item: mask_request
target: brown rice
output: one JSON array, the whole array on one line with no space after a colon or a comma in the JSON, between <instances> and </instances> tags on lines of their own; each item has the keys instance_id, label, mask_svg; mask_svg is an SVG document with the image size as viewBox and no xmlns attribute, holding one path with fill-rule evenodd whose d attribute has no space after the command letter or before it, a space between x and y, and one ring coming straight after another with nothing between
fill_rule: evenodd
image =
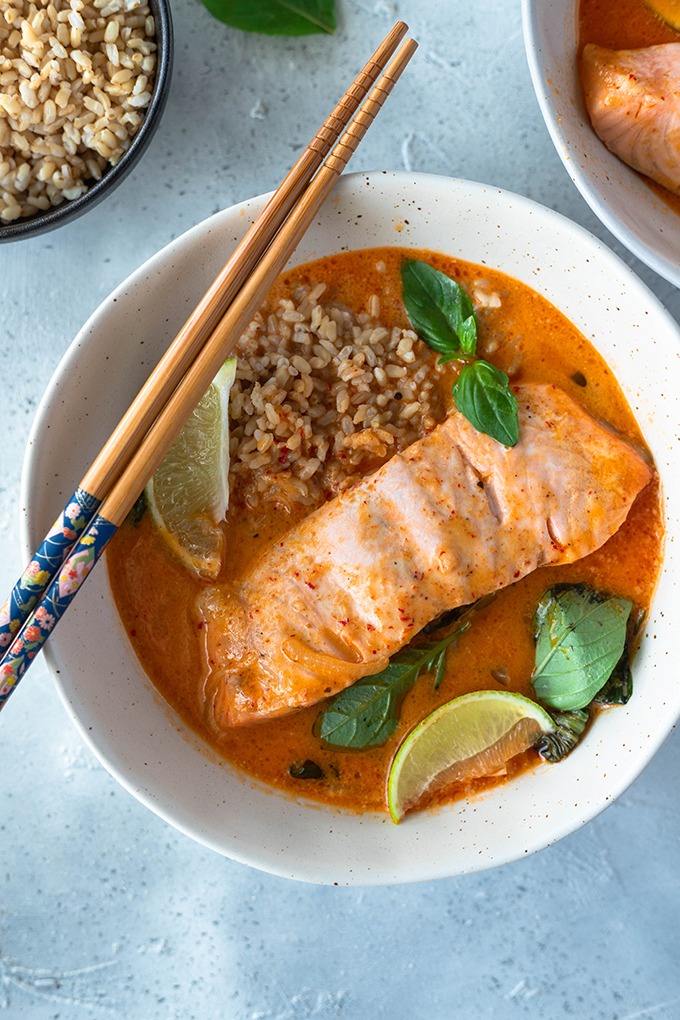
<instances>
[{"instance_id":1,"label":"brown rice","mask_svg":"<svg viewBox=\"0 0 680 1020\"><path fill-rule=\"evenodd\" d=\"M82 196L92 181L100 180L107 165L115 165L121 158L141 124L151 97L156 65L155 25L147 0L15 0L0 0L0 222L8 223Z\"/></svg>"},{"instance_id":2,"label":"brown rice","mask_svg":"<svg viewBox=\"0 0 680 1020\"><path fill-rule=\"evenodd\" d=\"M380 301L376 294L369 298L366 311L356 314L342 305L320 303L326 285L300 288L291 299L282 300L276 310L266 318L259 314L239 342L237 373L230 400L231 489L253 508L261 502L274 502L289 507L296 504L317 505L342 490L435 427L446 413L438 382L437 356L409 329L387 328L379 321Z\"/></svg>"}]
</instances>

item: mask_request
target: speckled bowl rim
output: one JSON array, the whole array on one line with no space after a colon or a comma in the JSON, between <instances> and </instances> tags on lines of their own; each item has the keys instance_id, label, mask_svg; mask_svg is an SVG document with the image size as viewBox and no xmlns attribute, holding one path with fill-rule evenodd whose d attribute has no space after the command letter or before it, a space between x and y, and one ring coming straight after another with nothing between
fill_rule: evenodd
<instances>
[{"instance_id":1,"label":"speckled bowl rim","mask_svg":"<svg viewBox=\"0 0 680 1020\"><path fill-rule=\"evenodd\" d=\"M484 185L422 174L377 172L343 177L296 254L296 263L342 248L392 244L431 247L509 272L551 297L604 353L620 380L656 458L664 484L668 534L665 566L636 665L636 691L631 703L600 718L581 747L559 766L542 766L503 789L439 811L413 816L397 827L386 817L335 811L271 792L218 759L166 706L139 667L112 605L106 570L97 569L52 638L46 656L68 714L103 765L133 795L176 828L219 853L274 874L316 883L374 885L433 879L468 873L513 861L552 844L593 818L626 789L648 762L680 717L680 685L667 685L675 655L671 606L677 591L676 539L680 523L680 464L673 402L661 398L680 391L679 327L643 283L595 237L558 214L521 197ZM103 302L71 344L41 401L29 441L22 481L22 544L27 556L49 525L127 399L123 380L132 394L151 364L149 346L163 347L265 200L263 196L230 208L202 222L149 260Z\"/></svg>"},{"instance_id":2,"label":"speckled bowl rim","mask_svg":"<svg viewBox=\"0 0 680 1020\"><path fill-rule=\"evenodd\" d=\"M174 52L174 43L172 17L169 0L148 0L155 20L157 48L157 63L152 92L152 97L141 125L128 149L116 165L107 169L100 180L91 186L82 196L42 213L4 225L0 225L0 243L8 243L33 237L53 230L74 220L95 207L115 190L128 176L146 151L159 125L168 97L171 81Z\"/></svg>"},{"instance_id":3,"label":"speckled bowl rim","mask_svg":"<svg viewBox=\"0 0 680 1020\"><path fill-rule=\"evenodd\" d=\"M576 51L578 36L578 0L521 0L525 48L534 88L545 123L555 147L569 175L584 199L608 230L639 259L675 286L680 286L680 217L647 186L639 175L609 152L593 132L583 100L577 74Z\"/></svg>"}]
</instances>

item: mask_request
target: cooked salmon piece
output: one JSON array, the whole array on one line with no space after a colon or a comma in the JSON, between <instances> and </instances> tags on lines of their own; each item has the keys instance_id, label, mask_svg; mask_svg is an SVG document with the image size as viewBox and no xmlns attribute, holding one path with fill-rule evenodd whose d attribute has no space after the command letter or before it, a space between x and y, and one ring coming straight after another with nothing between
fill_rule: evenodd
<instances>
[{"instance_id":1,"label":"cooked salmon piece","mask_svg":"<svg viewBox=\"0 0 680 1020\"><path fill-rule=\"evenodd\" d=\"M441 425L384 464L380 469L312 513L267 550L251 570L238 591L217 584L201 596L208 675L205 698L210 719L218 729L282 715L331 696L363 676L381 671L392 656L439 614L507 586L542 565L570 563L599 548L620 527L636 497L653 475L642 454L593 418L558 387L534 384L517 387L521 439L510 449L477 430L455 409Z\"/></svg>"},{"instance_id":2,"label":"cooked salmon piece","mask_svg":"<svg viewBox=\"0 0 680 1020\"><path fill-rule=\"evenodd\" d=\"M624 162L675 193L680 195L680 43L668 43L640 49L614 51L592 44L585 45L582 56L581 73L585 102L594 130L606 146Z\"/></svg>"}]
</instances>

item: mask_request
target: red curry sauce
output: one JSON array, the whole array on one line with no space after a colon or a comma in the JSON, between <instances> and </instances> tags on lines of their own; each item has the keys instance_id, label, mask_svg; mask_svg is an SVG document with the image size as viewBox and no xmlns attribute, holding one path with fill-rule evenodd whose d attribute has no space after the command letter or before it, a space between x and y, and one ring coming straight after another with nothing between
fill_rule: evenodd
<instances>
[{"instance_id":1,"label":"red curry sauce","mask_svg":"<svg viewBox=\"0 0 680 1020\"><path fill-rule=\"evenodd\" d=\"M435 693L431 677L422 676L404 699L399 728L385 746L360 752L322 747L312 731L320 705L280 719L232 729L220 740L204 721L201 624L195 612L195 598L205 584L174 559L146 513L139 524L126 523L115 538L107 557L112 588L126 630L142 665L158 690L191 728L238 768L288 792L359 811L384 809L386 777L395 750L409 729L437 706L461 694L480 689L511 689L533 697L530 680L534 657L531 622L538 599L554 582L581 582L632 599L643 611L649 608L659 570L663 528L658 484L654 482L640 495L623 527L602 549L572 565L540 569L498 594L494 602L476 614L472 626L448 652L446 675ZM499 272L434 253L408 251L451 275L467 288L480 279L501 297L501 306L479 312L479 353L510 373L513 382L554 381L597 417L606 420L637 444L643 439L615 378L599 354L559 311L529 287ZM269 301L305 282L326 282L329 289L323 300L342 302L359 311L375 292L381 297L381 319L386 326L405 325L399 268L405 254L403 249L377 249L345 253L291 270L279 281ZM296 520L280 511L264 511L258 516L232 503L225 526L228 552L222 578L234 579ZM289 767L310 758L326 774L323 780L292 779ZM509 764L508 776L535 763L538 757L532 751ZM503 781L497 777L469 784L475 790ZM471 791L460 785L446 794L448 800ZM449 382L443 399L450 401Z\"/></svg>"}]
</instances>

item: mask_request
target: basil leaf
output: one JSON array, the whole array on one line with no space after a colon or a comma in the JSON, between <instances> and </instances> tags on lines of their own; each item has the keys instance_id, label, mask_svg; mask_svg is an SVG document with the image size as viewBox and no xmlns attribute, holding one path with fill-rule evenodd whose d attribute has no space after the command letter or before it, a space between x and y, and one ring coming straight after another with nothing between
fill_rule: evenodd
<instances>
[{"instance_id":1,"label":"basil leaf","mask_svg":"<svg viewBox=\"0 0 680 1020\"><path fill-rule=\"evenodd\" d=\"M423 673L435 672L435 689L441 681L444 672L446 651L455 638L470 627L469 620L438 642L430 642L415 648L408 647L397 653L381 673L361 679L335 697L329 707L322 711L317 719L314 732L328 744L349 748L363 748L384 744L397 728L397 702Z\"/></svg>"},{"instance_id":2,"label":"basil leaf","mask_svg":"<svg viewBox=\"0 0 680 1020\"><path fill-rule=\"evenodd\" d=\"M420 634L429 635L439 632L454 623L461 621L456 633L461 634L467 629L467 625L478 612L486 608L494 602L497 596L497 592L491 592L472 603L463 605L447 611L435 618L421 630Z\"/></svg>"},{"instance_id":3,"label":"basil leaf","mask_svg":"<svg viewBox=\"0 0 680 1020\"><path fill-rule=\"evenodd\" d=\"M139 525L146 512L147 505L145 492L142 492L129 512L125 520L135 527Z\"/></svg>"},{"instance_id":4,"label":"basil leaf","mask_svg":"<svg viewBox=\"0 0 680 1020\"><path fill-rule=\"evenodd\" d=\"M417 260L403 262L401 269L403 300L409 320L421 339L439 353L450 356L460 353L471 355L475 353L477 338L477 327L473 304L466 292L457 282L428 264Z\"/></svg>"},{"instance_id":5,"label":"basil leaf","mask_svg":"<svg viewBox=\"0 0 680 1020\"><path fill-rule=\"evenodd\" d=\"M478 608L482 599L477 602L457 607L451 610L446 611L439 616L435 618L422 629L421 634L426 635L431 635L456 622L462 617L470 615L472 610ZM485 596L485 600L489 597Z\"/></svg>"},{"instance_id":6,"label":"basil leaf","mask_svg":"<svg viewBox=\"0 0 680 1020\"><path fill-rule=\"evenodd\" d=\"M305 780L321 780L325 778L325 774L323 770L317 763L310 759L307 759L301 762L293 762L289 767L289 774L291 778Z\"/></svg>"},{"instance_id":7,"label":"basil leaf","mask_svg":"<svg viewBox=\"0 0 680 1020\"><path fill-rule=\"evenodd\" d=\"M368 678L359 681L341 693L336 701L320 714L315 731L328 745L350 748L362 748L381 745L387 741L397 727L396 700L409 687L410 682L403 688L389 685L389 676L377 682L371 683Z\"/></svg>"},{"instance_id":8,"label":"basil leaf","mask_svg":"<svg viewBox=\"0 0 680 1020\"><path fill-rule=\"evenodd\" d=\"M204 4L213 16L226 24L243 31L256 32L273 35L283 35L298 36L323 32L332 33L336 27L334 0L203 0Z\"/></svg>"},{"instance_id":9,"label":"basil leaf","mask_svg":"<svg viewBox=\"0 0 680 1020\"><path fill-rule=\"evenodd\" d=\"M536 639L535 667L532 682L538 699L548 706L563 710L572 710L586 707L609 679L623 652L626 638L626 625L633 604L627 600L596 591L586 585L557 585L547 591L540 600L534 619L534 631Z\"/></svg>"},{"instance_id":10,"label":"basil leaf","mask_svg":"<svg viewBox=\"0 0 680 1020\"><path fill-rule=\"evenodd\" d=\"M474 355L476 349L477 337L477 326L474 312L461 323L458 331L462 352L468 355Z\"/></svg>"},{"instance_id":11,"label":"basil leaf","mask_svg":"<svg viewBox=\"0 0 680 1020\"><path fill-rule=\"evenodd\" d=\"M584 730L590 715L590 709L582 709L557 714L554 718L556 729L553 733L542 734L534 745L534 749L546 760L552 763L558 763L571 752L578 742Z\"/></svg>"},{"instance_id":12,"label":"basil leaf","mask_svg":"<svg viewBox=\"0 0 680 1020\"><path fill-rule=\"evenodd\" d=\"M439 364L458 359L467 360L475 355L477 342L477 322L472 301L466 292L457 282L428 264L418 260L410 260L401 264L402 296L409 320L423 341L442 355ZM508 377L486 361L477 361L463 368L453 388L454 399L457 407L479 431L488 435L507 446L515 446L519 437L517 401L509 386Z\"/></svg>"},{"instance_id":13,"label":"basil leaf","mask_svg":"<svg viewBox=\"0 0 680 1020\"><path fill-rule=\"evenodd\" d=\"M438 657L436 662L434 662L431 668L435 675L434 684L434 689L437 690L442 682L444 676L446 663L446 649L442 649Z\"/></svg>"},{"instance_id":14,"label":"basil leaf","mask_svg":"<svg viewBox=\"0 0 680 1020\"><path fill-rule=\"evenodd\" d=\"M626 644L622 655L604 686L595 696L593 703L603 705L625 704L630 700L633 690L633 680L630 665L630 658L628 648Z\"/></svg>"},{"instance_id":15,"label":"basil leaf","mask_svg":"<svg viewBox=\"0 0 680 1020\"><path fill-rule=\"evenodd\" d=\"M480 360L463 367L453 387L453 394L456 406L478 431L490 436L505 446L512 447L519 441L519 426L517 401L509 386L509 381L507 375L486 361Z\"/></svg>"}]
</instances>

